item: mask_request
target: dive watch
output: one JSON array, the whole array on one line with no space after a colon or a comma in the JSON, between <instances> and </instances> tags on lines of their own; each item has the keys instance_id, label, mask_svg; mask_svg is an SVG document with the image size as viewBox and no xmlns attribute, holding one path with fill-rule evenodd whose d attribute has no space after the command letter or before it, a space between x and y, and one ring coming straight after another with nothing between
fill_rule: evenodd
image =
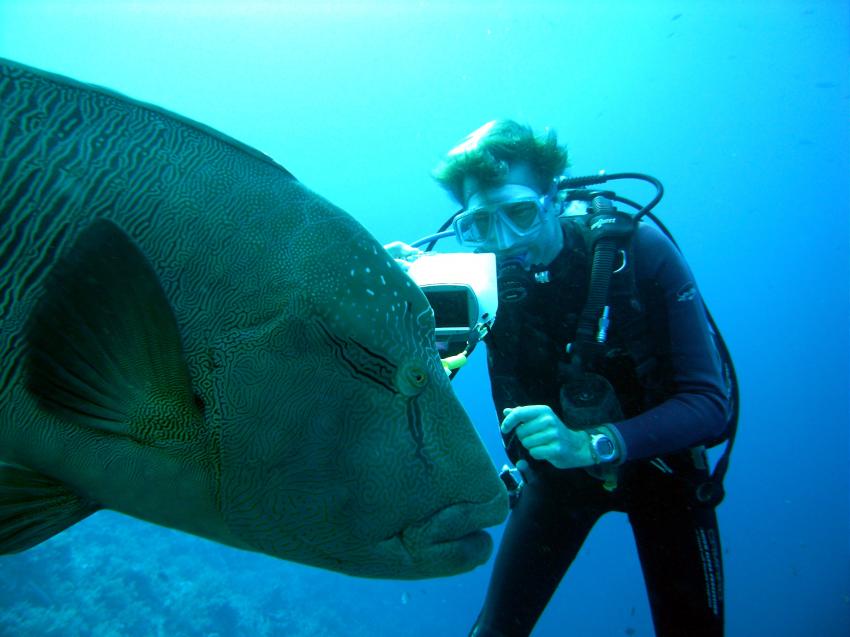
<instances>
[{"instance_id":1,"label":"dive watch","mask_svg":"<svg viewBox=\"0 0 850 637\"><path fill-rule=\"evenodd\" d=\"M590 439L590 448L594 461L598 464L604 464L611 463L617 460L619 456L617 447L613 439L608 434L598 430L588 431Z\"/></svg>"}]
</instances>

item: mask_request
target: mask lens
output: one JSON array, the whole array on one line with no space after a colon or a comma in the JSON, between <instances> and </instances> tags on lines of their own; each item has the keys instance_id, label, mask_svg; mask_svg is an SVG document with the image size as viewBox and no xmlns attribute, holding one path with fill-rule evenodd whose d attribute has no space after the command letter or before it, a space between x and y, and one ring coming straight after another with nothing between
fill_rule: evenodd
<instances>
[{"instance_id":1,"label":"mask lens","mask_svg":"<svg viewBox=\"0 0 850 637\"><path fill-rule=\"evenodd\" d=\"M465 243L478 244L485 242L489 236L492 228L492 216L489 210L482 210L465 214L457 219L457 230L460 237Z\"/></svg>"},{"instance_id":2,"label":"mask lens","mask_svg":"<svg viewBox=\"0 0 850 637\"><path fill-rule=\"evenodd\" d=\"M536 201L521 201L508 204L502 205L502 213L511 224L515 226L517 230L525 231L531 228L537 220L540 212L540 204Z\"/></svg>"}]
</instances>

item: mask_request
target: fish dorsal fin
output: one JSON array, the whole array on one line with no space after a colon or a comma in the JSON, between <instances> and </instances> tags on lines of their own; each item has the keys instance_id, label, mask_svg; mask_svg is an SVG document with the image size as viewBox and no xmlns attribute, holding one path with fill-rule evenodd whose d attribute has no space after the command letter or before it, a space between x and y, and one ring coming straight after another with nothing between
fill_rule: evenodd
<instances>
[{"instance_id":1,"label":"fish dorsal fin","mask_svg":"<svg viewBox=\"0 0 850 637\"><path fill-rule=\"evenodd\" d=\"M15 553L28 549L48 539L100 509L98 505L79 496L61 482L21 467L0 463L0 555Z\"/></svg>"},{"instance_id":2,"label":"fish dorsal fin","mask_svg":"<svg viewBox=\"0 0 850 637\"><path fill-rule=\"evenodd\" d=\"M57 260L45 281L44 292L28 322L28 389L45 410L61 418L92 429L129 437L147 445L193 439L204 422L193 393L175 316L151 264L130 237L113 222L99 218L82 231L69 251Z\"/></svg>"}]
</instances>

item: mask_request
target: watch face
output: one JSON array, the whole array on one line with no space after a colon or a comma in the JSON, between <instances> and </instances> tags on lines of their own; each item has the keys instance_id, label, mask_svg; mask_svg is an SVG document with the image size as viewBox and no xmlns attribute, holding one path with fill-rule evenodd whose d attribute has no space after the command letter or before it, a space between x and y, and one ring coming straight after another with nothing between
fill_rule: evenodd
<instances>
[{"instance_id":1,"label":"watch face","mask_svg":"<svg viewBox=\"0 0 850 637\"><path fill-rule=\"evenodd\" d=\"M607 435L598 435L593 439L594 446L600 459L609 459L614 455L615 449L613 442Z\"/></svg>"}]
</instances>

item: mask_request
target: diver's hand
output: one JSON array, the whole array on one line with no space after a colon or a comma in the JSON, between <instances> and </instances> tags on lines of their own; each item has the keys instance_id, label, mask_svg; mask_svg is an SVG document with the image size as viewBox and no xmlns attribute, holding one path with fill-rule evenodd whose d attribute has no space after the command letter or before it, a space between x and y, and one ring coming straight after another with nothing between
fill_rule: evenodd
<instances>
[{"instance_id":1,"label":"diver's hand","mask_svg":"<svg viewBox=\"0 0 850 637\"><path fill-rule=\"evenodd\" d=\"M406 271L411 263L424 253L423 251L400 241L395 241L383 246L390 256Z\"/></svg>"},{"instance_id":2,"label":"diver's hand","mask_svg":"<svg viewBox=\"0 0 850 637\"><path fill-rule=\"evenodd\" d=\"M590 440L587 433L573 430L566 426L560 418L547 405L529 405L504 410L505 417L501 426L501 431L506 434L514 430L517 437L533 458L547 461L559 469L566 469L591 466L595 464L590 448Z\"/></svg>"}]
</instances>

